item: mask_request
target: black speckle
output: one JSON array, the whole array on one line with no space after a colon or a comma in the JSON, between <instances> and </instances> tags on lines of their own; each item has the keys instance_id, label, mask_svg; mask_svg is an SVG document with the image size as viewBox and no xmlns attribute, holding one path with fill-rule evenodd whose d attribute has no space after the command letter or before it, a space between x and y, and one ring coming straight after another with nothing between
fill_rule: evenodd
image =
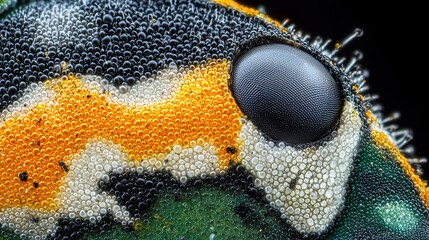
<instances>
[{"instance_id":1,"label":"black speckle","mask_svg":"<svg viewBox=\"0 0 429 240\"><path fill-rule=\"evenodd\" d=\"M289 187L291 190L295 190L298 178L299 178L299 174L297 177L291 180Z\"/></svg>"},{"instance_id":2,"label":"black speckle","mask_svg":"<svg viewBox=\"0 0 429 240\"><path fill-rule=\"evenodd\" d=\"M174 197L175 201L180 201L181 197L181 193L182 192L179 191L175 192Z\"/></svg>"},{"instance_id":3,"label":"black speckle","mask_svg":"<svg viewBox=\"0 0 429 240\"><path fill-rule=\"evenodd\" d=\"M33 182L33 184L34 188L38 188L39 187L39 183L37 182Z\"/></svg>"},{"instance_id":4,"label":"black speckle","mask_svg":"<svg viewBox=\"0 0 429 240\"><path fill-rule=\"evenodd\" d=\"M40 219L37 217L31 216L30 219L31 222L38 223Z\"/></svg>"},{"instance_id":5,"label":"black speckle","mask_svg":"<svg viewBox=\"0 0 429 240\"><path fill-rule=\"evenodd\" d=\"M68 166L62 161L59 161L59 164L62 169L66 172L70 171L69 170Z\"/></svg>"},{"instance_id":6,"label":"black speckle","mask_svg":"<svg viewBox=\"0 0 429 240\"><path fill-rule=\"evenodd\" d=\"M227 153L234 154L238 151L237 150L234 146L230 146L226 148Z\"/></svg>"},{"instance_id":7,"label":"black speckle","mask_svg":"<svg viewBox=\"0 0 429 240\"><path fill-rule=\"evenodd\" d=\"M28 180L28 176L27 172L20 172L18 175L21 181L26 182Z\"/></svg>"}]
</instances>

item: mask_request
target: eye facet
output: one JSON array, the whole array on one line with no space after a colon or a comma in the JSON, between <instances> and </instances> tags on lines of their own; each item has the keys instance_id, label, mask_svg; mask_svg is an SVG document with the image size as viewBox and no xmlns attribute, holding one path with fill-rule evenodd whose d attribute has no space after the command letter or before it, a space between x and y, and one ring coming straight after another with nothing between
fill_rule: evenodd
<instances>
[{"instance_id":1,"label":"eye facet","mask_svg":"<svg viewBox=\"0 0 429 240\"><path fill-rule=\"evenodd\" d=\"M335 126L338 120L342 104L341 92L338 84L328 71L323 64L307 53L291 46L283 44L267 44L253 48L238 58L233 68L231 85L234 96L244 114L265 134L275 140L282 141L289 144L301 144L313 142L319 140L328 134Z\"/></svg>"}]
</instances>

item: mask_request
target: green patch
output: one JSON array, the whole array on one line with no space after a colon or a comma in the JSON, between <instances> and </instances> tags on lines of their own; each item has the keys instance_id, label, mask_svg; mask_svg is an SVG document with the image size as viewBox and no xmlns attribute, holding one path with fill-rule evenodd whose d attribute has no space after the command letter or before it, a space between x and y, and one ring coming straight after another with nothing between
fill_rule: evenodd
<instances>
[{"instance_id":1,"label":"green patch","mask_svg":"<svg viewBox=\"0 0 429 240\"><path fill-rule=\"evenodd\" d=\"M3 9L7 7L7 5L8 5L13 1L9 0L0 0L0 9Z\"/></svg>"},{"instance_id":2,"label":"green patch","mask_svg":"<svg viewBox=\"0 0 429 240\"><path fill-rule=\"evenodd\" d=\"M277 214L273 213L266 204L262 204L242 192L236 192L220 189L213 187L207 187L203 188L193 188L181 193L181 197L177 198L177 195L172 191L165 192L151 209L150 213L147 218L135 225L136 230L129 232L117 228L104 233L91 235L86 239L90 240L113 239L123 240L128 239L184 239L188 240L197 239L287 239L290 234L286 225L279 219Z\"/></svg>"},{"instance_id":3,"label":"green patch","mask_svg":"<svg viewBox=\"0 0 429 240\"><path fill-rule=\"evenodd\" d=\"M11 7L16 4L16 0L0 0L0 14L4 13L5 12Z\"/></svg>"},{"instance_id":4,"label":"green patch","mask_svg":"<svg viewBox=\"0 0 429 240\"><path fill-rule=\"evenodd\" d=\"M345 209L337 220L333 229L328 235L328 239L426 239L429 234L429 215L428 211L421 200L418 192L413 183L404 172L397 161L388 153L383 149L379 149L372 140L368 137L363 139L359 153L355 161L353 173L350 180L349 192L346 198Z\"/></svg>"},{"instance_id":5,"label":"green patch","mask_svg":"<svg viewBox=\"0 0 429 240\"><path fill-rule=\"evenodd\" d=\"M7 229L0 228L0 240L6 240L15 239L19 239L19 236L13 233L11 230Z\"/></svg>"},{"instance_id":6,"label":"green patch","mask_svg":"<svg viewBox=\"0 0 429 240\"><path fill-rule=\"evenodd\" d=\"M108 239L123 240L152 239L156 240L169 239L184 239L188 240L197 239L205 239L210 240L223 239L296 239L296 232L290 230L285 221L279 218L279 214L271 209L267 203L262 203L240 190L227 189L217 186L191 187L181 191L180 197L174 189L161 192L159 198L150 209L148 215L133 226L134 230L128 231L117 224L110 230L92 233L87 236L86 240L101 240ZM0 239L20 239L16 235L3 230Z\"/></svg>"}]
</instances>

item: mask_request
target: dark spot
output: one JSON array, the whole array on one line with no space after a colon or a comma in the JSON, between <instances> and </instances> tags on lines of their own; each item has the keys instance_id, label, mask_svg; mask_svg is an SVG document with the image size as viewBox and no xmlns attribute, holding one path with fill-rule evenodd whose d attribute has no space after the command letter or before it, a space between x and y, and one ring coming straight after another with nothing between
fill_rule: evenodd
<instances>
[{"instance_id":1,"label":"dark spot","mask_svg":"<svg viewBox=\"0 0 429 240\"><path fill-rule=\"evenodd\" d=\"M164 162L166 165L169 161L169 159L165 159Z\"/></svg>"},{"instance_id":2,"label":"dark spot","mask_svg":"<svg viewBox=\"0 0 429 240\"><path fill-rule=\"evenodd\" d=\"M18 175L21 181L26 182L28 180L28 176L27 172L20 172Z\"/></svg>"},{"instance_id":3,"label":"dark spot","mask_svg":"<svg viewBox=\"0 0 429 240\"><path fill-rule=\"evenodd\" d=\"M230 146L226 148L227 153L234 154L238 151L237 150L234 146Z\"/></svg>"},{"instance_id":4,"label":"dark spot","mask_svg":"<svg viewBox=\"0 0 429 240\"><path fill-rule=\"evenodd\" d=\"M59 164L62 169L66 172L70 171L69 170L68 166L62 161L59 161Z\"/></svg>"},{"instance_id":5,"label":"dark spot","mask_svg":"<svg viewBox=\"0 0 429 240\"><path fill-rule=\"evenodd\" d=\"M228 161L229 165L229 166L233 166L234 162L233 159L229 159L229 163Z\"/></svg>"},{"instance_id":6,"label":"dark spot","mask_svg":"<svg viewBox=\"0 0 429 240\"><path fill-rule=\"evenodd\" d=\"M39 218L37 217L31 216L30 219L31 222L38 223L39 222Z\"/></svg>"},{"instance_id":7,"label":"dark spot","mask_svg":"<svg viewBox=\"0 0 429 240\"><path fill-rule=\"evenodd\" d=\"M33 181L33 184L34 188L38 188L39 187L39 183L35 181L34 183Z\"/></svg>"},{"instance_id":8,"label":"dark spot","mask_svg":"<svg viewBox=\"0 0 429 240\"><path fill-rule=\"evenodd\" d=\"M295 190L298 178L299 178L299 172L297 176L297 177L291 180L289 187L291 190Z\"/></svg>"},{"instance_id":9,"label":"dark spot","mask_svg":"<svg viewBox=\"0 0 429 240\"><path fill-rule=\"evenodd\" d=\"M256 213L248 206L244 203L240 203L239 205L234 207L234 213L238 215L243 222L250 225L251 224L255 224L258 222Z\"/></svg>"}]
</instances>

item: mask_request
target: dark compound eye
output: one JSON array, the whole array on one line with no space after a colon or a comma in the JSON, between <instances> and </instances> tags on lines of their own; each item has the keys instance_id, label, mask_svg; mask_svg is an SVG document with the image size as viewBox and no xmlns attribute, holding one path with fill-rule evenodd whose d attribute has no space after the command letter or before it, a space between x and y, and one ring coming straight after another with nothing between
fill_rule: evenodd
<instances>
[{"instance_id":1,"label":"dark compound eye","mask_svg":"<svg viewBox=\"0 0 429 240\"><path fill-rule=\"evenodd\" d=\"M331 132L338 120L343 102L339 85L324 66L315 58L301 50L285 44L268 44L253 48L239 57L235 63L232 74L232 90L235 98L244 114L265 134L273 139L291 144L300 144L312 142L319 140Z\"/></svg>"}]
</instances>

